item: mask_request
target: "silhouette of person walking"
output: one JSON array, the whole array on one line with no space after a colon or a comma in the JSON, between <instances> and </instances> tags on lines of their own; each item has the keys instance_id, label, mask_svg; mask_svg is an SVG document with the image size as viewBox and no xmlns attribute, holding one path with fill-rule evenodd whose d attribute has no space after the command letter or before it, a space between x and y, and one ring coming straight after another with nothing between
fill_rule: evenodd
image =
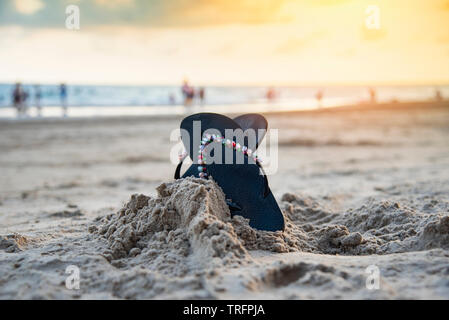
<instances>
[{"instance_id":1,"label":"silhouette of person walking","mask_svg":"<svg viewBox=\"0 0 449 320\"><path fill-rule=\"evenodd\" d=\"M194 96L195 96L195 92L193 88L193 87L190 86L187 80L184 80L184 82L182 88L182 93L184 97L184 104L185 106L189 106L192 104Z\"/></svg>"},{"instance_id":2,"label":"silhouette of person walking","mask_svg":"<svg viewBox=\"0 0 449 320\"><path fill-rule=\"evenodd\" d=\"M435 90L435 100L438 102L442 102L444 100L440 90L437 87Z\"/></svg>"},{"instance_id":3,"label":"silhouette of person walking","mask_svg":"<svg viewBox=\"0 0 449 320\"><path fill-rule=\"evenodd\" d=\"M205 101L205 91L204 87L202 87L199 89L198 96L200 101L200 105L203 106Z\"/></svg>"},{"instance_id":4,"label":"silhouette of person walking","mask_svg":"<svg viewBox=\"0 0 449 320\"><path fill-rule=\"evenodd\" d=\"M17 116L20 117L25 115L26 113L26 107L25 103L27 98L27 94L23 88L22 84L19 82L18 84L17 82L13 91L12 96L13 104L17 111Z\"/></svg>"},{"instance_id":5,"label":"silhouette of person walking","mask_svg":"<svg viewBox=\"0 0 449 320\"><path fill-rule=\"evenodd\" d=\"M370 98L370 102L374 104L377 103L377 99L376 97L377 95L375 89L371 88L369 88Z\"/></svg>"},{"instance_id":6,"label":"silhouette of person walking","mask_svg":"<svg viewBox=\"0 0 449 320\"><path fill-rule=\"evenodd\" d=\"M34 93L35 103L37 111L38 118L42 116L42 111L41 100L42 94L41 90L40 85L38 85L38 84L34 86Z\"/></svg>"},{"instance_id":7,"label":"silhouette of person walking","mask_svg":"<svg viewBox=\"0 0 449 320\"><path fill-rule=\"evenodd\" d=\"M61 105L63 113L63 116L66 117L67 115L67 88L66 84L62 83L60 86L60 93Z\"/></svg>"},{"instance_id":8,"label":"silhouette of person walking","mask_svg":"<svg viewBox=\"0 0 449 320\"><path fill-rule=\"evenodd\" d=\"M320 108L322 107L322 103L321 103L323 96L323 92L322 90L318 90L318 92L316 94L316 98L319 109Z\"/></svg>"},{"instance_id":9,"label":"silhouette of person walking","mask_svg":"<svg viewBox=\"0 0 449 320\"><path fill-rule=\"evenodd\" d=\"M276 92L274 88L272 87L268 88L268 89L266 93L266 98L268 102L273 102L276 98Z\"/></svg>"}]
</instances>

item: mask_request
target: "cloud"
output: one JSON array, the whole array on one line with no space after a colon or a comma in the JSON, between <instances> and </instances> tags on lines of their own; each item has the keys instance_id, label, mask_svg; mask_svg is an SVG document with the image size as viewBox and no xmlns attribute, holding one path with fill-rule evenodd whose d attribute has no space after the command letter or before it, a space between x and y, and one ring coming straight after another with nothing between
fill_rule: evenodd
<instances>
[{"instance_id":1,"label":"cloud","mask_svg":"<svg viewBox=\"0 0 449 320\"><path fill-rule=\"evenodd\" d=\"M327 33L323 31L316 31L302 37L293 37L284 42L276 48L275 53L284 54L294 54L312 45L316 41L323 38Z\"/></svg>"},{"instance_id":2,"label":"cloud","mask_svg":"<svg viewBox=\"0 0 449 320\"><path fill-rule=\"evenodd\" d=\"M366 41L378 41L383 39L387 37L387 32L386 30L382 28L377 30L378 29L369 29L364 26L362 28L362 39Z\"/></svg>"},{"instance_id":3,"label":"cloud","mask_svg":"<svg viewBox=\"0 0 449 320\"><path fill-rule=\"evenodd\" d=\"M349 2L354 1L352 0L314 0L313 3L313 5L325 6L334 5L340 5Z\"/></svg>"},{"instance_id":4,"label":"cloud","mask_svg":"<svg viewBox=\"0 0 449 320\"><path fill-rule=\"evenodd\" d=\"M27 15L31 15L42 9L45 5L41 0L14 0L14 5L17 12L21 14Z\"/></svg>"},{"instance_id":5,"label":"cloud","mask_svg":"<svg viewBox=\"0 0 449 320\"><path fill-rule=\"evenodd\" d=\"M441 5L442 10L445 11L449 11L449 1L444 1Z\"/></svg>"},{"instance_id":6,"label":"cloud","mask_svg":"<svg viewBox=\"0 0 449 320\"><path fill-rule=\"evenodd\" d=\"M75 4L79 6L83 27L110 25L179 27L232 24L256 24L279 21L277 13L284 4L293 0L200 0L71 0L0 0L0 25L16 25L39 28L50 27L64 27L64 21L65 7L70 4Z\"/></svg>"},{"instance_id":7,"label":"cloud","mask_svg":"<svg viewBox=\"0 0 449 320\"><path fill-rule=\"evenodd\" d=\"M256 1L250 0L241 0L237 1L225 0L213 0L179 1L172 2L176 3L177 7L171 7L174 19L179 19L185 23L192 24L223 24L232 23L255 24L270 22L278 22L279 18L276 14L287 1L279 0L260 0Z\"/></svg>"},{"instance_id":8,"label":"cloud","mask_svg":"<svg viewBox=\"0 0 449 320\"><path fill-rule=\"evenodd\" d=\"M134 0L95 0L96 3L102 6L108 7L111 8L119 8L123 6L129 6L134 5Z\"/></svg>"},{"instance_id":9,"label":"cloud","mask_svg":"<svg viewBox=\"0 0 449 320\"><path fill-rule=\"evenodd\" d=\"M352 48L346 48L342 50L337 51L336 54L339 57L348 59L351 58L355 57L357 53L357 49L354 47L350 47Z\"/></svg>"},{"instance_id":10,"label":"cloud","mask_svg":"<svg viewBox=\"0 0 449 320\"><path fill-rule=\"evenodd\" d=\"M436 39L436 43L447 45L449 45L449 33L448 33L437 37Z\"/></svg>"}]
</instances>

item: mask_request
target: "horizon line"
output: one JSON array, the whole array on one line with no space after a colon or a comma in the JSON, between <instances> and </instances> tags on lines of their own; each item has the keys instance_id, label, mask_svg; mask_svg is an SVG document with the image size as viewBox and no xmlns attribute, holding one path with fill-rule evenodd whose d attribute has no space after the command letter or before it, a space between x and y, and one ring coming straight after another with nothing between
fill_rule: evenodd
<instances>
[{"instance_id":1,"label":"horizon line","mask_svg":"<svg viewBox=\"0 0 449 320\"><path fill-rule=\"evenodd\" d=\"M217 82L209 83L199 82L194 85L196 86L209 87L368 87L373 86L377 87L388 86L449 86L449 80L431 82L427 81L419 82L411 81L359 82L356 83L350 82L339 83L335 82L317 82L303 83L299 82L295 83L288 82L282 83L271 83L267 82L253 83L223 83ZM182 85L183 79L175 83L172 82L168 83L157 83L153 82L143 83L126 83L128 84L117 82L91 82L87 81L83 83L78 81L72 82L64 80L54 82L48 81L42 81L42 82L18 80L14 81L8 81L0 80L0 85L13 85L17 83L20 83L24 85L58 85L62 83L73 86L106 86L129 87L133 87L140 86L144 87L155 86L178 86ZM188 81L192 84L195 81Z\"/></svg>"}]
</instances>

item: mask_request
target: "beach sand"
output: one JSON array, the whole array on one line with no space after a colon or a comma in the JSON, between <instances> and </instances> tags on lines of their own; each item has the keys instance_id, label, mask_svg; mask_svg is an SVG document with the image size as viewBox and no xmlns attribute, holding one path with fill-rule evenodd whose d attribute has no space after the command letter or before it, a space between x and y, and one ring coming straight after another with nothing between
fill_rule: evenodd
<instances>
[{"instance_id":1,"label":"beach sand","mask_svg":"<svg viewBox=\"0 0 449 320\"><path fill-rule=\"evenodd\" d=\"M378 106L366 105L336 109L266 115L270 128L279 129L279 169L269 179L270 186L286 218L286 232L270 233L251 230L244 219L229 216L221 191L213 183L192 179L173 182L175 165L169 161L171 131L179 126L181 117L129 117L82 119L44 119L33 121L0 121L0 299L430 299L449 299L449 103L404 103ZM67 266L79 267L80 290L67 289ZM378 270L378 289L374 279Z\"/></svg>"}]
</instances>

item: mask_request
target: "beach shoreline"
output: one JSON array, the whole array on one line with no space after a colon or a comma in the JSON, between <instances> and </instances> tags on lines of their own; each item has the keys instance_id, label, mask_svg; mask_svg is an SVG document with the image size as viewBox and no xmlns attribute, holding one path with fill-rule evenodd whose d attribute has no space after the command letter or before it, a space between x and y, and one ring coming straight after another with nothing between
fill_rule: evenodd
<instances>
[{"instance_id":1,"label":"beach shoreline","mask_svg":"<svg viewBox=\"0 0 449 320\"><path fill-rule=\"evenodd\" d=\"M366 102L357 104L341 105L318 108L319 107L298 109L299 108L281 108L274 104L253 104L243 105L239 104L233 105L199 106L186 107L182 106L124 106L104 107L100 106L94 107L85 106L81 107L68 107L72 111L70 116L64 118L60 114L60 107L43 107L52 109L51 116L46 116L40 117L35 115L23 117L16 117L15 110L11 107L7 108L3 106L3 117L0 113L0 123L15 122L38 121L43 122L48 121L67 120L74 120L89 121L97 119L113 119L140 118L143 120L160 119L178 119L184 117L186 114L204 112L212 112L230 115L255 112L268 115L314 114L355 111L385 110L422 109L449 108L449 100L444 101L423 101L401 102L370 103ZM4 116L6 108L8 115Z\"/></svg>"}]
</instances>

